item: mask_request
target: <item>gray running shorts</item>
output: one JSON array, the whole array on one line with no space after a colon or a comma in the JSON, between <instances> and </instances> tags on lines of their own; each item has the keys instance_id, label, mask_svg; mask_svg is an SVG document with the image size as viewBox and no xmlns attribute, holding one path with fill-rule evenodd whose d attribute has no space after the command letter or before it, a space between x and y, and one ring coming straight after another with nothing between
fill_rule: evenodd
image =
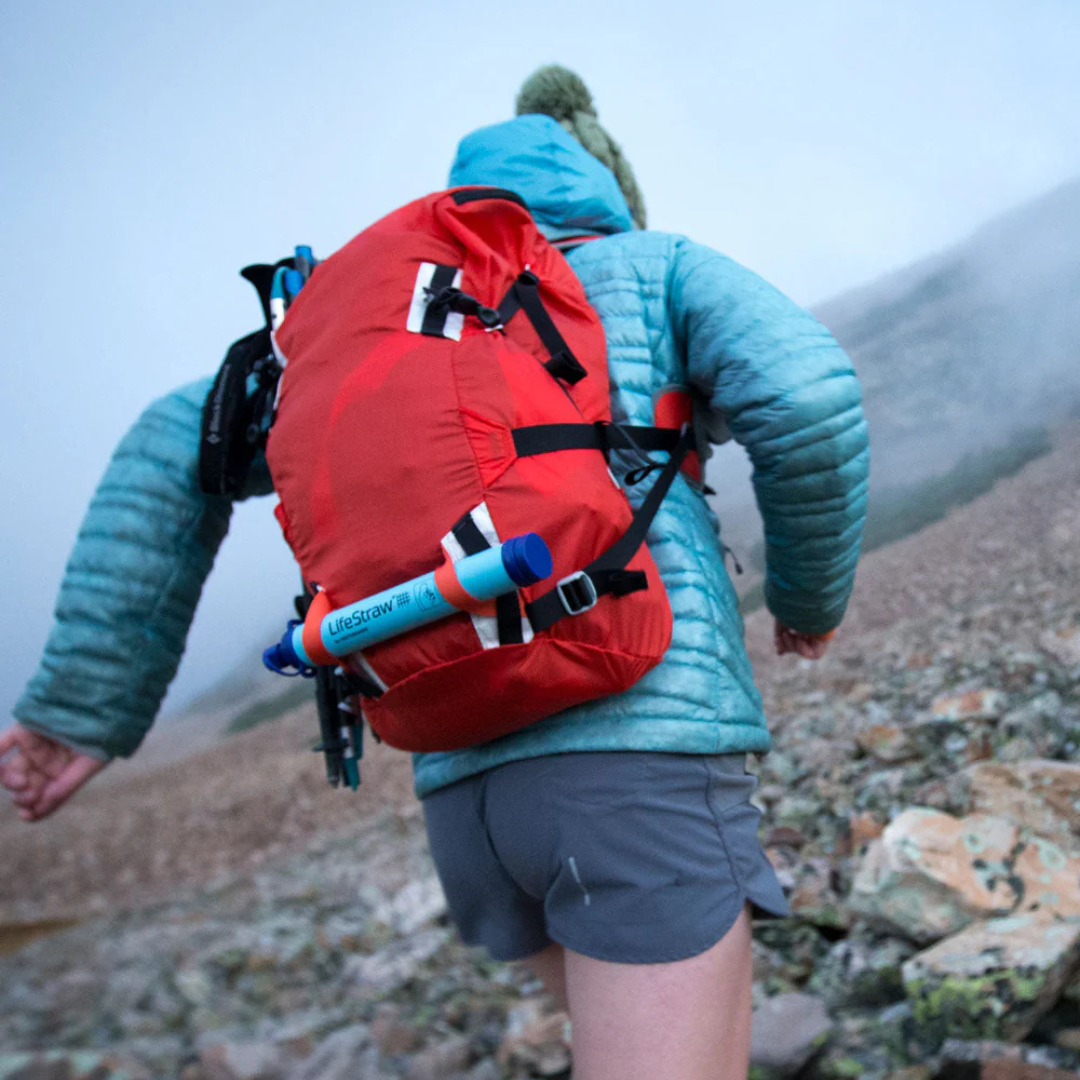
<instances>
[{"instance_id":1,"label":"gray running shorts","mask_svg":"<svg viewBox=\"0 0 1080 1080\"><path fill-rule=\"evenodd\" d=\"M758 779L746 771L744 754L713 756L623 751L557 754L509 763L432 792L423 802L431 850L453 919L466 943L484 945L496 960L522 960L556 942L588 957L627 964L678 961L704 952L723 937L748 901L762 914L781 917L789 913L783 892L756 836L760 813L749 801Z\"/></svg>"}]
</instances>

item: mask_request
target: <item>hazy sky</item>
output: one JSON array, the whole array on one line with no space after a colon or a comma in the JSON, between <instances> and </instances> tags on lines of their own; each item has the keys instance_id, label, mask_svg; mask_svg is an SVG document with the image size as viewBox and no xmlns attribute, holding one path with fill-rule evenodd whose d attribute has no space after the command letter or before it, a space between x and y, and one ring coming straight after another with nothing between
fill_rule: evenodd
<instances>
[{"instance_id":1,"label":"hazy sky","mask_svg":"<svg viewBox=\"0 0 1080 1080\"><path fill-rule=\"evenodd\" d=\"M912 2L598 3L549 0L542 5L283 3L276 0L161 3L6 0L0 6L0 179L2 183L0 301L5 357L0 369L3 518L0 593L6 661L0 681L0 724L41 653L62 568L87 501L118 438L150 399L213 370L229 342L257 325L258 307L236 270L249 261L273 261L304 241L324 255L397 204L443 186L456 141L470 129L510 117L516 88L533 67L555 60L577 69L592 88L601 117L636 169L654 228L691 234L750 266L808 305L961 239L986 218L1080 173L1080 5L1071 0ZM178 698L219 676L288 610L295 574L266 500L241 508L205 595L178 684Z\"/></svg>"}]
</instances>

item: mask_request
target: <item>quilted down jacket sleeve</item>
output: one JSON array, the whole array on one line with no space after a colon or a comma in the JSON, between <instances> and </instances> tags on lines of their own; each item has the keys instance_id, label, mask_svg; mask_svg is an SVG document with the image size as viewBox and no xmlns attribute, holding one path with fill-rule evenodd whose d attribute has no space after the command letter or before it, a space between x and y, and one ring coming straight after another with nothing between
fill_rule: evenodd
<instances>
[{"instance_id":1,"label":"quilted down jacket sleeve","mask_svg":"<svg viewBox=\"0 0 1080 1080\"><path fill-rule=\"evenodd\" d=\"M232 508L230 499L205 497L199 490L197 466L202 406L212 381L206 378L159 399L146 410L119 444L90 504L64 574L51 631L42 661L13 713L20 722L99 758L131 755L147 732L178 666L201 589L228 528ZM264 466L253 475L254 494L269 486Z\"/></svg>"},{"instance_id":2,"label":"quilted down jacket sleeve","mask_svg":"<svg viewBox=\"0 0 1080 1080\"><path fill-rule=\"evenodd\" d=\"M869 471L869 446L860 388L848 357L824 327L807 312L751 272L708 248L683 240L673 263L669 300L677 341L686 357L690 384L707 398L751 457L756 498L764 523L766 554L765 598L770 611L787 627L806 633L824 633L836 627L843 617L852 587L864 523Z\"/></svg>"}]
</instances>

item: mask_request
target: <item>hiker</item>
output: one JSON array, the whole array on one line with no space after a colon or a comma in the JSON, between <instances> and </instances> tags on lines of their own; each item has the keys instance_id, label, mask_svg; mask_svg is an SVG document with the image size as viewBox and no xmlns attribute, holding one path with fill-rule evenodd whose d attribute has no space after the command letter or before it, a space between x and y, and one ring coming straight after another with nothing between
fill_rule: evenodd
<instances>
[{"instance_id":1,"label":"hiker","mask_svg":"<svg viewBox=\"0 0 1080 1080\"><path fill-rule=\"evenodd\" d=\"M749 802L757 781L745 768L746 755L769 750L769 735L743 643L743 628L716 523L698 480L677 475L647 536L674 613L672 640L662 661L623 694L582 704L484 745L416 756L413 768L434 858L454 922L467 943L484 945L495 959L528 962L571 1015L576 1080L746 1077L751 1013L751 915L784 916L786 900L757 838L758 810ZM521 196L543 234L563 250L606 332L613 420L626 424L652 425L656 400L674 386L691 395L700 458L729 433L749 452L766 541L765 601L776 619L776 651L817 659L843 616L854 577L865 507L869 455L858 384L846 355L817 321L753 273L684 237L646 231L644 203L627 160L599 123L587 88L565 68L547 67L532 75L519 94L516 119L476 131L462 141L449 178L450 186L489 185ZM113 757L131 755L147 730L176 669L202 583L228 527L232 501L198 493L199 422L210 384L206 379L152 404L121 444L102 481L67 569L45 658L14 711L19 725L0 737L0 777L28 822L46 817ZM267 464L258 458L238 498L272 493Z\"/></svg>"}]
</instances>

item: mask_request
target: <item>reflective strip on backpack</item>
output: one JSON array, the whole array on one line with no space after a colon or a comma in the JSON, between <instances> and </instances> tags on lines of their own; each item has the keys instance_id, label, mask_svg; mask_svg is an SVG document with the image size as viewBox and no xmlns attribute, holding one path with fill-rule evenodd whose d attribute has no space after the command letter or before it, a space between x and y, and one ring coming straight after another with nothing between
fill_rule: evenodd
<instances>
[{"instance_id":1,"label":"reflective strip on backpack","mask_svg":"<svg viewBox=\"0 0 1080 1080\"><path fill-rule=\"evenodd\" d=\"M360 667L366 676L372 681L379 691L386 692L388 688L386 684L371 665L363 653L358 651L352 654L349 658L350 662Z\"/></svg>"},{"instance_id":2,"label":"reflective strip on backpack","mask_svg":"<svg viewBox=\"0 0 1080 1080\"><path fill-rule=\"evenodd\" d=\"M459 268L426 262L422 262L418 271L408 315L406 328L410 332L442 337L460 342L464 319L463 314L447 309L433 320L428 318L428 308L432 295L447 287L460 288L463 271Z\"/></svg>"},{"instance_id":3,"label":"reflective strip on backpack","mask_svg":"<svg viewBox=\"0 0 1080 1080\"><path fill-rule=\"evenodd\" d=\"M478 639L485 650L498 647L503 644L526 643L532 640L533 631L528 619L521 615L517 593L498 600L499 612L497 616L470 614ZM441 544L454 563L469 554L502 544L485 501L480 503L458 522L442 539Z\"/></svg>"}]
</instances>

